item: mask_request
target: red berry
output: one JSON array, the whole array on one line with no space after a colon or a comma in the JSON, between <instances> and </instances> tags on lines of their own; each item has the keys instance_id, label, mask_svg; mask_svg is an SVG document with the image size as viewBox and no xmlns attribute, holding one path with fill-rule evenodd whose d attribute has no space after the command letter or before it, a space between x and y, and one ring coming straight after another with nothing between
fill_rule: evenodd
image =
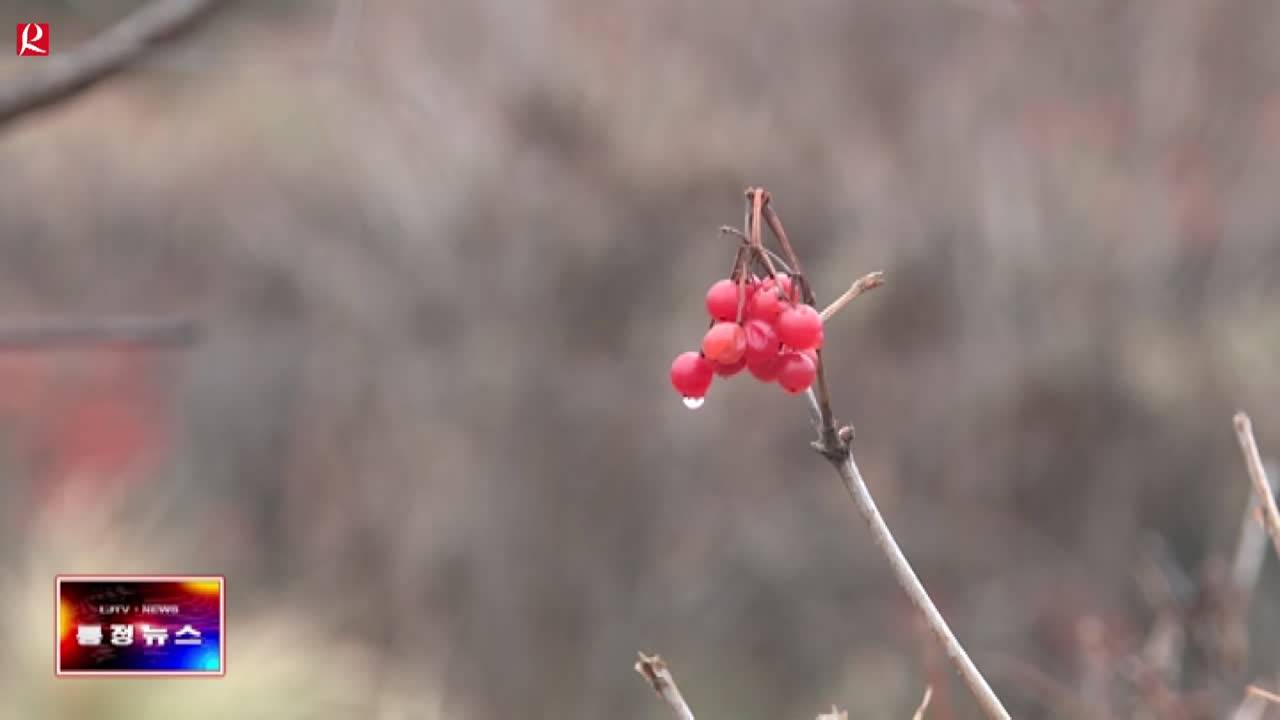
<instances>
[{"instance_id":1,"label":"red berry","mask_svg":"<svg viewBox=\"0 0 1280 720\"><path fill-rule=\"evenodd\" d=\"M772 382L777 379L780 362L782 356L777 354L766 356L752 356L748 354L746 357L746 365L747 369L754 377L763 382Z\"/></svg>"},{"instance_id":2,"label":"red berry","mask_svg":"<svg viewBox=\"0 0 1280 720\"><path fill-rule=\"evenodd\" d=\"M818 312L810 306L802 304L790 307L782 312L777 323L779 337L784 344L797 349L806 349L820 346L823 335L822 321Z\"/></svg>"},{"instance_id":3,"label":"red berry","mask_svg":"<svg viewBox=\"0 0 1280 720\"><path fill-rule=\"evenodd\" d=\"M812 359L807 355L793 351L782 355L779 361L778 372L778 382L788 393L797 394L806 390L810 387L816 376L816 367Z\"/></svg>"},{"instance_id":4,"label":"red berry","mask_svg":"<svg viewBox=\"0 0 1280 720\"><path fill-rule=\"evenodd\" d=\"M705 334L702 343L703 354L711 361L724 364L734 364L744 355L746 348L746 336L743 327L733 322L717 322Z\"/></svg>"},{"instance_id":5,"label":"red berry","mask_svg":"<svg viewBox=\"0 0 1280 720\"><path fill-rule=\"evenodd\" d=\"M709 389L713 379L714 369L712 364L697 352L689 351L678 355L672 363L670 373L671 382L675 390L685 397L699 398L704 397Z\"/></svg>"},{"instance_id":6,"label":"red berry","mask_svg":"<svg viewBox=\"0 0 1280 720\"><path fill-rule=\"evenodd\" d=\"M765 280L763 286L753 295L751 303L747 305L749 309L748 316L770 322L776 321L787 302L779 297L770 280Z\"/></svg>"},{"instance_id":7,"label":"red berry","mask_svg":"<svg viewBox=\"0 0 1280 720\"><path fill-rule=\"evenodd\" d=\"M775 288L780 287L785 298L792 301L795 301L794 288L794 284L792 278L785 273L778 273L772 278L768 278L764 280L764 286L771 288Z\"/></svg>"},{"instance_id":8,"label":"red berry","mask_svg":"<svg viewBox=\"0 0 1280 720\"><path fill-rule=\"evenodd\" d=\"M747 322L744 326L744 330L746 338L746 354L748 358L755 357L770 357L778 354L780 347L780 342L777 332L772 324L760 319L754 319Z\"/></svg>"},{"instance_id":9,"label":"red berry","mask_svg":"<svg viewBox=\"0 0 1280 720\"><path fill-rule=\"evenodd\" d=\"M717 363L713 363L714 370L715 374L724 377L730 377L740 372L746 366L746 357L745 355L735 363L729 364Z\"/></svg>"},{"instance_id":10,"label":"red berry","mask_svg":"<svg viewBox=\"0 0 1280 720\"><path fill-rule=\"evenodd\" d=\"M735 281L727 278L716 281L707 291L705 301L707 309L712 318L718 321L731 321L737 319L738 303L738 286Z\"/></svg>"}]
</instances>

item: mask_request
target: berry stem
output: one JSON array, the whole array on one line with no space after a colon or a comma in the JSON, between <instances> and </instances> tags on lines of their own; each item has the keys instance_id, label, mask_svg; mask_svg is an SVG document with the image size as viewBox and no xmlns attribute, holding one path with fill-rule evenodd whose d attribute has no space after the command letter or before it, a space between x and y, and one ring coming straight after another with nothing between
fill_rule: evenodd
<instances>
[{"instance_id":1,"label":"berry stem","mask_svg":"<svg viewBox=\"0 0 1280 720\"><path fill-rule=\"evenodd\" d=\"M769 254L764 247L760 227L761 217L764 201L763 195L764 191L758 188L748 188L746 192L747 203L747 223L748 237L747 241L756 259L763 264L770 279L776 278L777 273Z\"/></svg>"},{"instance_id":2,"label":"berry stem","mask_svg":"<svg viewBox=\"0 0 1280 720\"><path fill-rule=\"evenodd\" d=\"M793 269L792 283L799 283L801 297L806 304L816 305L816 300L805 278L799 261L777 214L768 204L769 196L768 192L760 188L749 188L746 193L752 198L753 214L757 221L762 213L779 242ZM818 359L816 378L818 407L821 416L820 433L824 443L838 444L837 430L832 410L821 351L815 353ZM758 243L758 235L753 235L753 240Z\"/></svg>"},{"instance_id":3,"label":"berry stem","mask_svg":"<svg viewBox=\"0 0 1280 720\"><path fill-rule=\"evenodd\" d=\"M737 304L736 323L742 324L744 317L746 298L746 279L749 272L747 257L742 252L741 246L738 255L738 267L734 270L738 273L737 280Z\"/></svg>"},{"instance_id":4,"label":"berry stem","mask_svg":"<svg viewBox=\"0 0 1280 720\"><path fill-rule=\"evenodd\" d=\"M778 240L785 256L793 268L793 275L800 284L803 301L811 305L816 305L815 298L804 274L801 266L778 215L770 205L770 196L768 192L763 190L758 190L762 198L762 209L764 218Z\"/></svg>"},{"instance_id":5,"label":"berry stem","mask_svg":"<svg viewBox=\"0 0 1280 720\"><path fill-rule=\"evenodd\" d=\"M779 254L765 246L758 248L751 248L750 239L741 229L726 225L720 227L720 233L729 234L738 238L742 245L752 249L753 256L760 264L761 268L766 268L766 262L763 255L767 255L774 265L789 274L793 273L792 268Z\"/></svg>"}]
</instances>

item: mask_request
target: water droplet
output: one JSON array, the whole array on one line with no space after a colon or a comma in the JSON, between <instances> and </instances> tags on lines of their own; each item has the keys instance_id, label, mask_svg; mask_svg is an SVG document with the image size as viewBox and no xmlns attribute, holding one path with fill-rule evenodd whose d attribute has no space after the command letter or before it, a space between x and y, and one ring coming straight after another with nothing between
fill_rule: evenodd
<instances>
[{"instance_id":1,"label":"water droplet","mask_svg":"<svg viewBox=\"0 0 1280 720\"><path fill-rule=\"evenodd\" d=\"M705 397L683 397L683 403L688 409L695 410L701 407L705 401Z\"/></svg>"}]
</instances>

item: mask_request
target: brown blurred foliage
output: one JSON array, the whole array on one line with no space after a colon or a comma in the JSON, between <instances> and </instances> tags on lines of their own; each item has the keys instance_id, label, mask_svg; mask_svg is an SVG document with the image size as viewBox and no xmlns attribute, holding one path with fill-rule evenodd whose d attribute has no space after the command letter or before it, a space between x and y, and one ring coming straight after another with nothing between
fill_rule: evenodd
<instances>
[{"instance_id":1,"label":"brown blurred foliage","mask_svg":"<svg viewBox=\"0 0 1280 720\"><path fill-rule=\"evenodd\" d=\"M10 451L0 476L4 528L0 564L39 584L60 571L125 571L63 542L94 510L96 486L126 493L123 506L82 540L120 548L115 563L158 570L226 572L232 597L230 674L240 623L290 613L313 641L353 645L368 660L334 669L374 678L310 717L399 717L384 698L438 703L452 717L659 717L663 709L629 669L637 650L663 652L700 717L810 717L836 701L856 718L909 718L927 681L937 685L929 717L974 718L976 710L933 651L826 465L809 450L805 407L745 381L717 385L703 410L687 412L666 384L669 359L698 341L704 287L728 269L733 247L715 228L740 221L743 186L769 187L821 300L864 272L883 268L889 284L843 311L825 334L836 411L857 425L857 453L892 527L964 643L1018 718L1088 717L1078 702L1100 685L1120 717L1141 717L1153 680L1126 665L1160 616L1137 582L1158 546L1165 571L1188 575L1187 598L1234 545L1249 488L1229 422L1237 406L1251 411L1263 451L1280 449L1280 242L1279 4L1188 0L799 0L794 3L342 0L243 4L126 77L4 129L0 139L0 303L12 318L192 312L208 332L197 348L156 354L145 387L163 457L125 485L79 474L47 503L48 453ZM1193 656L1165 684L1178 693L1232 693L1280 669L1280 597L1273 558L1248 611L1248 653L1236 670ZM57 37L85 38L131 4L49 8ZM11 449L67 415L63 404L40 402L6 416L0 439ZM87 355L60 351L36 363L52 382L78 383ZM49 658L3 650L0 666L44 680ZM15 16L45 11L44 4L6 2ZM19 374L4 373L6 396L26 391ZM0 61L0 83L28 66Z\"/></svg>"}]
</instances>

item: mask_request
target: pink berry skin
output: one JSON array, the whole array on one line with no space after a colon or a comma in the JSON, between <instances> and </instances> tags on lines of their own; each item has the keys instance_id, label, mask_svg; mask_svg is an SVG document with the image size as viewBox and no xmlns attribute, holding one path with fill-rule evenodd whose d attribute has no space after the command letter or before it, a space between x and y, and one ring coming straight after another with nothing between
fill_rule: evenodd
<instances>
[{"instance_id":1,"label":"pink berry skin","mask_svg":"<svg viewBox=\"0 0 1280 720\"><path fill-rule=\"evenodd\" d=\"M713 325L705 334L702 343L703 354L711 361L728 365L735 364L746 352L746 336L742 326L732 322L720 322Z\"/></svg>"},{"instance_id":2,"label":"pink berry skin","mask_svg":"<svg viewBox=\"0 0 1280 720\"><path fill-rule=\"evenodd\" d=\"M755 292L749 305L747 315L752 318L762 320L770 323L775 322L788 304L785 300L781 299L766 279L765 285Z\"/></svg>"},{"instance_id":3,"label":"pink berry skin","mask_svg":"<svg viewBox=\"0 0 1280 720\"><path fill-rule=\"evenodd\" d=\"M782 355L779 364L777 381L788 393L797 394L805 391L811 386L816 376L816 366L809 356L801 353L792 351Z\"/></svg>"},{"instance_id":4,"label":"pink berry skin","mask_svg":"<svg viewBox=\"0 0 1280 720\"><path fill-rule=\"evenodd\" d=\"M746 366L749 373L759 381L767 383L771 383L777 380L782 355L775 354L771 356L746 356Z\"/></svg>"},{"instance_id":5,"label":"pink berry skin","mask_svg":"<svg viewBox=\"0 0 1280 720\"><path fill-rule=\"evenodd\" d=\"M737 318L739 289L737 283L731 279L726 278L717 281L708 289L705 300L707 311L712 318L717 321L732 321Z\"/></svg>"},{"instance_id":6,"label":"pink berry skin","mask_svg":"<svg viewBox=\"0 0 1280 720\"><path fill-rule=\"evenodd\" d=\"M689 351L680 354L673 360L670 371L670 378L673 388L684 397L699 398L704 397L711 386L714 376L714 368L713 364L696 351Z\"/></svg>"},{"instance_id":7,"label":"pink berry skin","mask_svg":"<svg viewBox=\"0 0 1280 720\"><path fill-rule=\"evenodd\" d=\"M780 341L774 325L761 319L751 319L743 325L746 338L746 356L758 358L777 355L780 349Z\"/></svg>"},{"instance_id":8,"label":"pink berry skin","mask_svg":"<svg viewBox=\"0 0 1280 720\"><path fill-rule=\"evenodd\" d=\"M714 371L715 374L722 377L730 377L737 374L745 368L747 360L745 354L735 363L729 364L717 363L713 363Z\"/></svg>"},{"instance_id":9,"label":"pink berry skin","mask_svg":"<svg viewBox=\"0 0 1280 720\"><path fill-rule=\"evenodd\" d=\"M823 329L821 317L813 307L804 304L791 307L783 311L779 317L777 324L779 339L785 344L796 349L808 349L820 346L823 336Z\"/></svg>"}]
</instances>

